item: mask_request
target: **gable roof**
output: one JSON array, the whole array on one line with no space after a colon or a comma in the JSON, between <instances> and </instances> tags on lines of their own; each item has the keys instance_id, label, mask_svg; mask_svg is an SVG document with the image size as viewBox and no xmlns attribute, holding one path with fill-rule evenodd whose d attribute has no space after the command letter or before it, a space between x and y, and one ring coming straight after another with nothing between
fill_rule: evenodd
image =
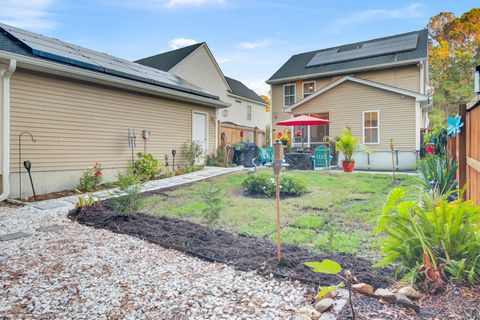
<instances>
[{"instance_id":1,"label":"gable roof","mask_svg":"<svg viewBox=\"0 0 480 320\"><path fill-rule=\"evenodd\" d=\"M195 44L159 54L137 60L134 62L144 65L165 71L169 71L176 65L188 56L193 52L199 47L206 42L201 42Z\"/></svg>"},{"instance_id":2,"label":"gable roof","mask_svg":"<svg viewBox=\"0 0 480 320\"><path fill-rule=\"evenodd\" d=\"M415 63L421 60L427 59L428 34L428 30L421 30L412 32L350 44L303 53L294 55L267 80L269 84L282 82L302 78L310 78L351 72L391 66L398 65ZM417 39L415 48L407 47L394 51L393 45L388 46L388 42L402 41L405 38L412 38ZM330 62L326 61L322 64L314 64L312 60L315 56L329 54L334 58ZM358 55L354 59L356 51L358 51L366 45L374 48L368 55ZM335 57L339 57L347 51L352 52L352 59L338 59L335 62ZM386 47L392 49L383 51L384 47L375 46L376 43L387 43Z\"/></svg>"},{"instance_id":3,"label":"gable roof","mask_svg":"<svg viewBox=\"0 0 480 320\"><path fill-rule=\"evenodd\" d=\"M289 107L286 111L290 111L300 106L306 102L313 99L318 96L330 90L347 81L349 81L365 85L383 90L414 98L417 101L428 101L428 96L421 94L408 90L395 87L381 83L376 82L359 78L352 76L345 76L337 80L324 87L310 95L298 101Z\"/></svg>"},{"instance_id":4,"label":"gable roof","mask_svg":"<svg viewBox=\"0 0 480 320\"><path fill-rule=\"evenodd\" d=\"M232 78L225 76L225 78L229 85L233 94L256 102L264 105L268 104L256 93L252 90L250 89L241 82Z\"/></svg>"},{"instance_id":5,"label":"gable roof","mask_svg":"<svg viewBox=\"0 0 480 320\"><path fill-rule=\"evenodd\" d=\"M98 77L99 74L108 75L109 79L118 78L126 79L133 82L139 82L153 87L157 87L156 91L161 91L166 92L165 89L174 95L178 95L181 93L173 93L171 90L180 92L200 98L205 98L216 101L215 104L220 104L219 97L211 94L205 90L170 73L148 67L123 59L68 43L60 40L0 23L0 54L8 58L20 56L21 57L28 57L29 61L48 62L53 62L52 66L68 66L76 69L80 69L95 73Z\"/></svg>"}]
</instances>

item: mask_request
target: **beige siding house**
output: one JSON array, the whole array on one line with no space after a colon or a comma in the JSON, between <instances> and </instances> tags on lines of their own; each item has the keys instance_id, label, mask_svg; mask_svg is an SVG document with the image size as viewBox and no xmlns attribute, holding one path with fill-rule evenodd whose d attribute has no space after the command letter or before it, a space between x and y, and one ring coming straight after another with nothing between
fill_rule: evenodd
<instances>
[{"instance_id":1,"label":"beige siding house","mask_svg":"<svg viewBox=\"0 0 480 320\"><path fill-rule=\"evenodd\" d=\"M428 85L427 45L428 35L426 30L415 32L304 53L293 56L267 81L271 86L273 127L276 132L288 130L294 131L303 130L305 143L312 148L322 144L324 135L333 138L339 136L345 127L349 127L355 136L374 151L373 155L361 154L356 155L356 167L361 169L384 170L391 169L390 143L393 138L397 169L411 170L417 158L420 147L420 129L428 127L428 112L431 106L431 89ZM328 119L332 122L328 126L287 128L274 125L281 121L302 114ZM300 146L301 142L299 137L294 137L294 146Z\"/></svg>"},{"instance_id":2,"label":"beige siding house","mask_svg":"<svg viewBox=\"0 0 480 320\"><path fill-rule=\"evenodd\" d=\"M267 125L271 125L271 113L267 107L267 104L259 95L239 81L224 75L207 44L203 42L160 54L138 60L138 63L172 73L182 78L219 96L221 100L231 104L230 108L217 111L217 119L221 122L249 128L257 128L264 131Z\"/></svg>"},{"instance_id":3,"label":"beige siding house","mask_svg":"<svg viewBox=\"0 0 480 320\"><path fill-rule=\"evenodd\" d=\"M69 189L76 186L83 171L99 161L105 170L105 181L113 181L118 170L126 168L131 157L131 150L127 144L128 128L134 129L136 134L136 153L144 150L143 130L151 130L151 135L145 149L163 162L165 155L169 155L171 165L171 149L178 150L177 163L184 164L185 160L181 150L183 143L193 139L203 143L207 153L215 149L216 109L230 106L218 97L174 75L116 58L110 68L98 68L78 62L72 62L72 55L65 59L58 55L52 56L48 52L39 52L29 40L31 36L40 37L41 41L60 43L55 40L4 25L0 25L0 60L1 80L0 105L2 112L2 147L0 151L2 162L2 198L19 196L18 144L20 132L31 131L37 142L32 142L27 135L22 141L22 160L31 160L34 183L38 194ZM22 197L31 195L28 179L22 166ZM94 62L106 55L77 47Z\"/></svg>"}]
</instances>

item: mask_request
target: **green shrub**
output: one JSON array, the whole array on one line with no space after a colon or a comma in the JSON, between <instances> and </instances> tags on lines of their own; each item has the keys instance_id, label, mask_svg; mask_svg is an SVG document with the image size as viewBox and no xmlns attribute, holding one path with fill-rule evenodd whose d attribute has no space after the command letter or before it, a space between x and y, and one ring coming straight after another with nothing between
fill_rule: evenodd
<instances>
[{"instance_id":1,"label":"green shrub","mask_svg":"<svg viewBox=\"0 0 480 320\"><path fill-rule=\"evenodd\" d=\"M101 164L97 162L93 167L88 169L84 171L82 177L80 178L80 182L78 188L81 192L91 192L97 189L100 185L102 181L103 174Z\"/></svg>"},{"instance_id":2,"label":"green shrub","mask_svg":"<svg viewBox=\"0 0 480 320\"><path fill-rule=\"evenodd\" d=\"M221 189L221 188L213 186L214 185L210 185L206 188L205 188L201 195L202 199L205 203L205 207L202 211L203 215L201 216L210 229L215 225L219 218L221 213L225 207L224 202L224 198L225 196Z\"/></svg>"},{"instance_id":3,"label":"green shrub","mask_svg":"<svg viewBox=\"0 0 480 320\"><path fill-rule=\"evenodd\" d=\"M139 152L137 155L137 159L134 164L134 173L138 176L144 181L152 179L157 177L164 169L163 165L158 160L154 158L152 154Z\"/></svg>"},{"instance_id":4,"label":"green shrub","mask_svg":"<svg viewBox=\"0 0 480 320\"><path fill-rule=\"evenodd\" d=\"M245 188L248 193L255 195L263 195L267 197L271 197L275 196L276 192L276 186L275 179L272 174L264 173L257 174L252 174L248 175L246 179L242 182L242 186ZM287 174L282 174L280 177L280 196L298 196L303 194L307 192L307 186L306 182L299 178L293 175Z\"/></svg>"},{"instance_id":5,"label":"green shrub","mask_svg":"<svg viewBox=\"0 0 480 320\"><path fill-rule=\"evenodd\" d=\"M127 191L129 187L139 183L141 178L137 175L130 171L128 173L124 175L119 172L117 172L117 181L119 188L123 191Z\"/></svg>"},{"instance_id":6,"label":"green shrub","mask_svg":"<svg viewBox=\"0 0 480 320\"><path fill-rule=\"evenodd\" d=\"M416 166L418 170L418 179L425 191L431 191L434 195L441 196L445 195L457 189L456 173L457 167L456 163L454 161L450 161L444 156L429 156L418 161Z\"/></svg>"},{"instance_id":7,"label":"green shrub","mask_svg":"<svg viewBox=\"0 0 480 320\"><path fill-rule=\"evenodd\" d=\"M204 151L202 145L199 143L195 141L187 141L182 147L182 151L185 156L188 163L189 164L193 166L194 165L195 165L196 160L202 156Z\"/></svg>"},{"instance_id":8,"label":"green shrub","mask_svg":"<svg viewBox=\"0 0 480 320\"><path fill-rule=\"evenodd\" d=\"M225 154L223 150L224 149L220 147L218 148L217 149L216 154L207 155L205 164L208 166L223 167L227 167L228 165L227 159Z\"/></svg>"},{"instance_id":9,"label":"green shrub","mask_svg":"<svg viewBox=\"0 0 480 320\"><path fill-rule=\"evenodd\" d=\"M111 200L115 207L115 210L118 214L128 216L126 217L131 217L132 214L139 209L141 205L139 201L140 187L138 183L140 178L138 176L131 173L124 175L117 173L119 189L127 194L120 197L115 197L111 199Z\"/></svg>"},{"instance_id":10,"label":"green shrub","mask_svg":"<svg viewBox=\"0 0 480 320\"><path fill-rule=\"evenodd\" d=\"M406 192L402 189L395 189L390 192L381 214L378 218L375 232L378 236L381 232L385 237L380 242L381 251L386 257L376 265L386 265L392 263L398 263L397 271L407 272L407 277L412 280L426 279L437 287L443 284L442 274L461 280L467 279L470 283L478 283L480 279L480 206L474 206L471 201L464 201L460 198L452 202L448 202L444 197L439 200L433 200L428 194L423 194L422 201L406 200Z\"/></svg>"}]
</instances>

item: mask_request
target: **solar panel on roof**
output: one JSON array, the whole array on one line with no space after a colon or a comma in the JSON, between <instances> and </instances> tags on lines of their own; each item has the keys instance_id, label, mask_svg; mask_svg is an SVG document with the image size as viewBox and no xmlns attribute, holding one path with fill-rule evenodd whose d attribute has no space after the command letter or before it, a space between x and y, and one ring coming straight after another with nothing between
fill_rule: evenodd
<instances>
[{"instance_id":1,"label":"solar panel on roof","mask_svg":"<svg viewBox=\"0 0 480 320\"><path fill-rule=\"evenodd\" d=\"M58 61L65 63L122 77L166 87L196 94L211 98L218 98L206 91L170 73L145 66L123 59L68 43L56 39L33 33L6 25L0 23L0 27L4 29L16 38L32 49L32 53L36 56Z\"/></svg>"},{"instance_id":2,"label":"solar panel on roof","mask_svg":"<svg viewBox=\"0 0 480 320\"><path fill-rule=\"evenodd\" d=\"M307 67L310 67L327 64L353 60L381 55L413 50L417 48L418 35L417 33L409 35L406 35L399 37L387 39L368 42L355 46L350 45L347 49L343 47L324 50L319 52L308 62Z\"/></svg>"}]
</instances>

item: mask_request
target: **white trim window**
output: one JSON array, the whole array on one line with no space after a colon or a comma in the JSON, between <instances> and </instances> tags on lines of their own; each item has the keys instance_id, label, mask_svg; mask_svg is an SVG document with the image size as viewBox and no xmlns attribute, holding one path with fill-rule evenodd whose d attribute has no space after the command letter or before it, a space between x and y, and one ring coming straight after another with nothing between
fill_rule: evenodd
<instances>
[{"instance_id":1,"label":"white trim window","mask_svg":"<svg viewBox=\"0 0 480 320\"><path fill-rule=\"evenodd\" d=\"M302 87L302 94L303 98L305 98L310 95L314 93L315 91L315 81L310 81L306 82L303 82Z\"/></svg>"},{"instance_id":2,"label":"white trim window","mask_svg":"<svg viewBox=\"0 0 480 320\"><path fill-rule=\"evenodd\" d=\"M247 120L250 121L252 120L252 106L248 105L247 106Z\"/></svg>"},{"instance_id":3,"label":"white trim window","mask_svg":"<svg viewBox=\"0 0 480 320\"><path fill-rule=\"evenodd\" d=\"M295 102L296 92L296 88L295 84L288 84L283 86L283 87L284 107L288 107L294 104Z\"/></svg>"},{"instance_id":4,"label":"white trim window","mask_svg":"<svg viewBox=\"0 0 480 320\"><path fill-rule=\"evenodd\" d=\"M369 111L364 111L362 119L363 121L363 144L380 144L380 133L379 129L380 125L380 118L378 110L373 110Z\"/></svg>"}]
</instances>

